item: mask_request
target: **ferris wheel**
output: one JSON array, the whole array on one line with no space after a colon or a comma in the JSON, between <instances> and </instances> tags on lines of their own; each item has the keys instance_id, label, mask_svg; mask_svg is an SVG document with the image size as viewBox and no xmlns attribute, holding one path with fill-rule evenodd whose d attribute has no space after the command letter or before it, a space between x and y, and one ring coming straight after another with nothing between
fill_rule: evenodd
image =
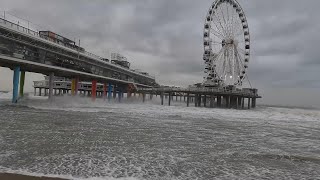
<instances>
[{"instance_id":1,"label":"ferris wheel","mask_svg":"<svg viewBox=\"0 0 320 180\"><path fill-rule=\"evenodd\" d=\"M212 86L225 86L230 85L241 86L247 75L247 72L250 54L250 36L248 24L246 17L239 3L235 0L216 0L210 8L207 14L204 27L204 52L203 59L205 62L205 71L204 84Z\"/></svg>"}]
</instances>

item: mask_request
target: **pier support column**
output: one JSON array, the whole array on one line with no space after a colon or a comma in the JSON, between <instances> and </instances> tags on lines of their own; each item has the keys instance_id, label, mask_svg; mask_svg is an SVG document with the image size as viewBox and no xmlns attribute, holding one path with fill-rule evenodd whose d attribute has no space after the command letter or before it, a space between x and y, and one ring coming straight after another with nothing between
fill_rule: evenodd
<instances>
[{"instance_id":1,"label":"pier support column","mask_svg":"<svg viewBox=\"0 0 320 180\"><path fill-rule=\"evenodd\" d=\"M24 96L24 91L25 77L25 71L21 71L20 78L20 94L19 92L21 98L22 97Z\"/></svg>"},{"instance_id":2,"label":"pier support column","mask_svg":"<svg viewBox=\"0 0 320 180\"><path fill-rule=\"evenodd\" d=\"M198 101L198 107L201 107L201 104L202 96L203 95L199 94L197 99Z\"/></svg>"},{"instance_id":3,"label":"pier support column","mask_svg":"<svg viewBox=\"0 0 320 180\"><path fill-rule=\"evenodd\" d=\"M190 97L188 92L187 97L187 107L189 107ZM185 100L185 95L184 98Z\"/></svg>"},{"instance_id":4,"label":"pier support column","mask_svg":"<svg viewBox=\"0 0 320 180\"><path fill-rule=\"evenodd\" d=\"M120 86L118 89L118 98L119 102L121 102L122 94L122 88Z\"/></svg>"},{"instance_id":5,"label":"pier support column","mask_svg":"<svg viewBox=\"0 0 320 180\"><path fill-rule=\"evenodd\" d=\"M210 108L214 108L214 95L210 95Z\"/></svg>"},{"instance_id":6,"label":"pier support column","mask_svg":"<svg viewBox=\"0 0 320 180\"><path fill-rule=\"evenodd\" d=\"M107 83L104 83L103 86L103 96L104 102L107 98Z\"/></svg>"},{"instance_id":7,"label":"pier support column","mask_svg":"<svg viewBox=\"0 0 320 180\"><path fill-rule=\"evenodd\" d=\"M110 83L108 83L108 101L110 101L112 97L112 84Z\"/></svg>"},{"instance_id":8,"label":"pier support column","mask_svg":"<svg viewBox=\"0 0 320 180\"><path fill-rule=\"evenodd\" d=\"M164 105L164 93L162 91L160 96L161 100L161 105Z\"/></svg>"},{"instance_id":9,"label":"pier support column","mask_svg":"<svg viewBox=\"0 0 320 180\"><path fill-rule=\"evenodd\" d=\"M75 80L75 90L74 94L77 95L78 95L79 87L79 77L76 77Z\"/></svg>"},{"instance_id":10,"label":"pier support column","mask_svg":"<svg viewBox=\"0 0 320 180\"><path fill-rule=\"evenodd\" d=\"M142 93L143 104L145 101L146 94L144 93Z\"/></svg>"},{"instance_id":11,"label":"pier support column","mask_svg":"<svg viewBox=\"0 0 320 180\"><path fill-rule=\"evenodd\" d=\"M117 89L116 85L114 85L113 88L113 99L116 99Z\"/></svg>"},{"instance_id":12,"label":"pier support column","mask_svg":"<svg viewBox=\"0 0 320 180\"><path fill-rule=\"evenodd\" d=\"M49 74L49 100L52 101L53 97L53 92L54 78L54 73L53 72Z\"/></svg>"},{"instance_id":13,"label":"pier support column","mask_svg":"<svg viewBox=\"0 0 320 180\"><path fill-rule=\"evenodd\" d=\"M13 90L12 103L16 103L18 102L18 98L19 84L19 83L20 67L15 67L13 77Z\"/></svg>"},{"instance_id":14,"label":"pier support column","mask_svg":"<svg viewBox=\"0 0 320 180\"><path fill-rule=\"evenodd\" d=\"M252 108L256 108L256 98L252 98Z\"/></svg>"},{"instance_id":15,"label":"pier support column","mask_svg":"<svg viewBox=\"0 0 320 180\"><path fill-rule=\"evenodd\" d=\"M221 96L217 96L217 105L220 109L221 108L221 104L222 100Z\"/></svg>"},{"instance_id":16,"label":"pier support column","mask_svg":"<svg viewBox=\"0 0 320 180\"><path fill-rule=\"evenodd\" d=\"M244 109L245 99L243 96L241 99L241 103L242 109Z\"/></svg>"},{"instance_id":17,"label":"pier support column","mask_svg":"<svg viewBox=\"0 0 320 180\"><path fill-rule=\"evenodd\" d=\"M169 93L169 98L168 105L171 106L172 95L173 94Z\"/></svg>"},{"instance_id":18,"label":"pier support column","mask_svg":"<svg viewBox=\"0 0 320 180\"><path fill-rule=\"evenodd\" d=\"M203 100L204 107L207 107L207 95L204 95Z\"/></svg>"},{"instance_id":19,"label":"pier support column","mask_svg":"<svg viewBox=\"0 0 320 180\"><path fill-rule=\"evenodd\" d=\"M237 97L238 101L238 108L240 108L242 104L242 97Z\"/></svg>"},{"instance_id":20,"label":"pier support column","mask_svg":"<svg viewBox=\"0 0 320 180\"><path fill-rule=\"evenodd\" d=\"M195 107L198 107L198 96L199 95L195 94L194 99Z\"/></svg>"},{"instance_id":21,"label":"pier support column","mask_svg":"<svg viewBox=\"0 0 320 180\"><path fill-rule=\"evenodd\" d=\"M34 88L34 96L36 96L36 88Z\"/></svg>"},{"instance_id":22,"label":"pier support column","mask_svg":"<svg viewBox=\"0 0 320 180\"><path fill-rule=\"evenodd\" d=\"M252 98L248 98L248 109L250 109L250 99Z\"/></svg>"},{"instance_id":23,"label":"pier support column","mask_svg":"<svg viewBox=\"0 0 320 180\"><path fill-rule=\"evenodd\" d=\"M71 82L71 95L74 96L75 96L75 91L76 83L76 79L72 79Z\"/></svg>"},{"instance_id":24,"label":"pier support column","mask_svg":"<svg viewBox=\"0 0 320 180\"><path fill-rule=\"evenodd\" d=\"M235 106L237 110L239 107L239 98L238 97L234 97L235 99Z\"/></svg>"},{"instance_id":25,"label":"pier support column","mask_svg":"<svg viewBox=\"0 0 320 180\"><path fill-rule=\"evenodd\" d=\"M97 80L93 80L92 82L92 86L91 93L92 101L95 101L96 99L97 85Z\"/></svg>"}]
</instances>

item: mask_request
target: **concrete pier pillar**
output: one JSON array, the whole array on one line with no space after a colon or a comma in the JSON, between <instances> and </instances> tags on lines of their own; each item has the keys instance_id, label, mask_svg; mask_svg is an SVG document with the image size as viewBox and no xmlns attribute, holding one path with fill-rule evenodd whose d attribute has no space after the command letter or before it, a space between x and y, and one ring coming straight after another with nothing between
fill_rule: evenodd
<instances>
[{"instance_id":1,"label":"concrete pier pillar","mask_svg":"<svg viewBox=\"0 0 320 180\"><path fill-rule=\"evenodd\" d=\"M142 95L143 102L145 102L145 100L146 94L144 92Z\"/></svg>"},{"instance_id":2,"label":"concrete pier pillar","mask_svg":"<svg viewBox=\"0 0 320 180\"><path fill-rule=\"evenodd\" d=\"M114 85L113 88L113 99L116 99L117 89L116 85Z\"/></svg>"},{"instance_id":3,"label":"concrete pier pillar","mask_svg":"<svg viewBox=\"0 0 320 180\"><path fill-rule=\"evenodd\" d=\"M172 95L173 94L169 93L169 98L168 105L171 106Z\"/></svg>"},{"instance_id":4,"label":"concrete pier pillar","mask_svg":"<svg viewBox=\"0 0 320 180\"><path fill-rule=\"evenodd\" d=\"M25 77L25 71L21 71L20 78L20 92L19 93L20 97L23 97L24 95L24 91Z\"/></svg>"},{"instance_id":5,"label":"concrete pier pillar","mask_svg":"<svg viewBox=\"0 0 320 180\"><path fill-rule=\"evenodd\" d=\"M217 105L220 109L222 104L222 100L221 96L217 96Z\"/></svg>"},{"instance_id":6,"label":"concrete pier pillar","mask_svg":"<svg viewBox=\"0 0 320 180\"><path fill-rule=\"evenodd\" d=\"M54 79L54 74L52 71L49 75L49 100L52 101L53 97L53 93Z\"/></svg>"},{"instance_id":7,"label":"concrete pier pillar","mask_svg":"<svg viewBox=\"0 0 320 180\"><path fill-rule=\"evenodd\" d=\"M235 106L237 110L239 107L239 98L237 97L235 97Z\"/></svg>"},{"instance_id":8,"label":"concrete pier pillar","mask_svg":"<svg viewBox=\"0 0 320 180\"><path fill-rule=\"evenodd\" d=\"M15 67L13 77L13 90L12 103L16 103L18 102L18 98L19 84L19 83L20 67Z\"/></svg>"},{"instance_id":9,"label":"concrete pier pillar","mask_svg":"<svg viewBox=\"0 0 320 180\"><path fill-rule=\"evenodd\" d=\"M153 98L153 94L151 92L150 94L150 100L154 99Z\"/></svg>"},{"instance_id":10,"label":"concrete pier pillar","mask_svg":"<svg viewBox=\"0 0 320 180\"><path fill-rule=\"evenodd\" d=\"M75 93L73 94L78 95L79 87L79 81L80 83L79 77L76 77L75 80Z\"/></svg>"},{"instance_id":11,"label":"concrete pier pillar","mask_svg":"<svg viewBox=\"0 0 320 180\"><path fill-rule=\"evenodd\" d=\"M34 88L34 96L36 96L36 88Z\"/></svg>"},{"instance_id":12,"label":"concrete pier pillar","mask_svg":"<svg viewBox=\"0 0 320 180\"><path fill-rule=\"evenodd\" d=\"M44 88L44 96L48 96L48 92L46 88Z\"/></svg>"},{"instance_id":13,"label":"concrete pier pillar","mask_svg":"<svg viewBox=\"0 0 320 180\"><path fill-rule=\"evenodd\" d=\"M252 98L248 98L248 109L250 109L250 99Z\"/></svg>"},{"instance_id":14,"label":"concrete pier pillar","mask_svg":"<svg viewBox=\"0 0 320 180\"><path fill-rule=\"evenodd\" d=\"M198 103L198 107L202 107L201 106L202 95L200 94L198 94L198 99L197 97Z\"/></svg>"},{"instance_id":15,"label":"concrete pier pillar","mask_svg":"<svg viewBox=\"0 0 320 180\"><path fill-rule=\"evenodd\" d=\"M93 80L92 82L92 86L91 93L92 101L95 101L96 100L97 86L97 80Z\"/></svg>"},{"instance_id":16,"label":"concrete pier pillar","mask_svg":"<svg viewBox=\"0 0 320 180\"><path fill-rule=\"evenodd\" d=\"M188 92L187 97L187 107L189 107L190 97ZM185 100L185 95L184 98Z\"/></svg>"},{"instance_id":17,"label":"concrete pier pillar","mask_svg":"<svg viewBox=\"0 0 320 180\"><path fill-rule=\"evenodd\" d=\"M207 107L207 95L204 95L203 97L203 101L204 107Z\"/></svg>"},{"instance_id":18,"label":"concrete pier pillar","mask_svg":"<svg viewBox=\"0 0 320 180\"><path fill-rule=\"evenodd\" d=\"M238 108L240 108L242 103L242 97L237 97L238 101Z\"/></svg>"},{"instance_id":19,"label":"concrete pier pillar","mask_svg":"<svg viewBox=\"0 0 320 180\"><path fill-rule=\"evenodd\" d=\"M103 83L103 96L104 102L107 98L107 83Z\"/></svg>"},{"instance_id":20,"label":"concrete pier pillar","mask_svg":"<svg viewBox=\"0 0 320 180\"><path fill-rule=\"evenodd\" d=\"M76 81L77 80L73 79L71 81L71 95L74 96L75 94L75 87Z\"/></svg>"},{"instance_id":21,"label":"concrete pier pillar","mask_svg":"<svg viewBox=\"0 0 320 180\"><path fill-rule=\"evenodd\" d=\"M110 83L108 83L108 100L110 101L112 97L112 84Z\"/></svg>"},{"instance_id":22,"label":"concrete pier pillar","mask_svg":"<svg viewBox=\"0 0 320 180\"><path fill-rule=\"evenodd\" d=\"M164 95L162 91L160 96L161 100L161 105L164 105Z\"/></svg>"},{"instance_id":23,"label":"concrete pier pillar","mask_svg":"<svg viewBox=\"0 0 320 180\"><path fill-rule=\"evenodd\" d=\"M210 95L210 108L214 108L214 95Z\"/></svg>"},{"instance_id":24,"label":"concrete pier pillar","mask_svg":"<svg viewBox=\"0 0 320 180\"><path fill-rule=\"evenodd\" d=\"M244 109L245 99L243 96L241 99L241 105L242 109Z\"/></svg>"},{"instance_id":25,"label":"concrete pier pillar","mask_svg":"<svg viewBox=\"0 0 320 180\"><path fill-rule=\"evenodd\" d=\"M198 96L199 95L195 94L194 99L195 107L198 107Z\"/></svg>"},{"instance_id":26,"label":"concrete pier pillar","mask_svg":"<svg viewBox=\"0 0 320 180\"><path fill-rule=\"evenodd\" d=\"M118 89L118 98L119 102L121 102L122 96L122 88L120 86Z\"/></svg>"},{"instance_id":27,"label":"concrete pier pillar","mask_svg":"<svg viewBox=\"0 0 320 180\"><path fill-rule=\"evenodd\" d=\"M252 98L252 108L256 108L256 98Z\"/></svg>"},{"instance_id":28,"label":"concrete pier pillar","mask_svg":"<svg viewBox=\"0 0 320 180\"><path fill-rule=\"evenodd\" d=\"M226 105L226 108L229 108L230 104L230 100L229 96L224 96L225 101Z\"/></svg>"},{"instance_id":29,"label":"concrete pier pillar","mask_svg":"<svg viewBox=\"0 0 320 180\"><path fill-rule=\"evenodd\" d=\"M74 96L78 94L79 84L79 77L75 77L77 78L73 78L71 81L71 95Z\"/></svg>"},{"instance_id":30,"label":"concrete pier pillar","mask_svg":"<svg viewBox=\"0 0 320 180\"><path fill-rule=\"evenodd\" d=\"M184 103L186 100L186 95L184 93L183 98L184 96Z\"/></svg>"}]
</instances>

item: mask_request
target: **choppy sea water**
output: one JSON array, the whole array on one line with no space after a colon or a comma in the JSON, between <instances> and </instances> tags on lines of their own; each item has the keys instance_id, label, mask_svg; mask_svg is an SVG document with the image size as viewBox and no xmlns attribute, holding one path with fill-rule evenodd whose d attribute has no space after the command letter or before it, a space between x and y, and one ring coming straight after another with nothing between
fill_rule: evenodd
<instances>
[{"instance_id":1,"label":"choppy sea water","mask_svg":"<svg viewBox=\"0 0 320 180\"><path fill-rule=\"evenodd\" d=\"M83 98L59 97L52 104L41 98L30 98L23 100L17 105L11 105L8 100L0 98L0 172L10 172L33 175L44 175L77 179L169 179L271 179L315 179L320 178L320 111L316 110L267 107L259 107L254 110L234 110L187 107L182 103L174 102L174 106L160 106L157 100L143 104L140 100L119 103L115 102L108 103L101 100L93 103L89 99Z\"/></svg>"}]
</instances>

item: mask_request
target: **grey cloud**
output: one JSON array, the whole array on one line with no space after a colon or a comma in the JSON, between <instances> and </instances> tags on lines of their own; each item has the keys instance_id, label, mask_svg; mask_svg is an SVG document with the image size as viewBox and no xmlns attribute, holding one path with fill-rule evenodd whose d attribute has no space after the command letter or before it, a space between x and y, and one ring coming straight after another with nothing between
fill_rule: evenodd
<instances>
[{"instance_id":1,"label":"grey cloud","mask_svg":"<svg viewBox=\"0 0 320 180\"><path fill-rule=\"evenodd\" d=\"M112 51L117 51L126 55L132 61L133 67L145 70L156 75L159 81L164 84L170 84L187 85L202 81L203 75L203 66L202 55L203 51L202 42L203 25L207 10L214 0L204 0L200 1L188 0L109 0L105 1L97 0L88 1L82 0L57 1L41 0L3 0L3 7L16 15L29 19L35 23L71 38L81 38L81 45L90 51L106 57ZM249 71L249 77L253 85L268 89L266 94L271 94L273 88L319 88L319 80L316 73L320 71L319 51L318 49L320 25L318 18L320 14L318 8L320 4L318 0L303 1L299 0L270 0L266 1L246 0L239 0L247 16L250 28L252 48L252 54Z\"/></svg>"}]
</instances>

